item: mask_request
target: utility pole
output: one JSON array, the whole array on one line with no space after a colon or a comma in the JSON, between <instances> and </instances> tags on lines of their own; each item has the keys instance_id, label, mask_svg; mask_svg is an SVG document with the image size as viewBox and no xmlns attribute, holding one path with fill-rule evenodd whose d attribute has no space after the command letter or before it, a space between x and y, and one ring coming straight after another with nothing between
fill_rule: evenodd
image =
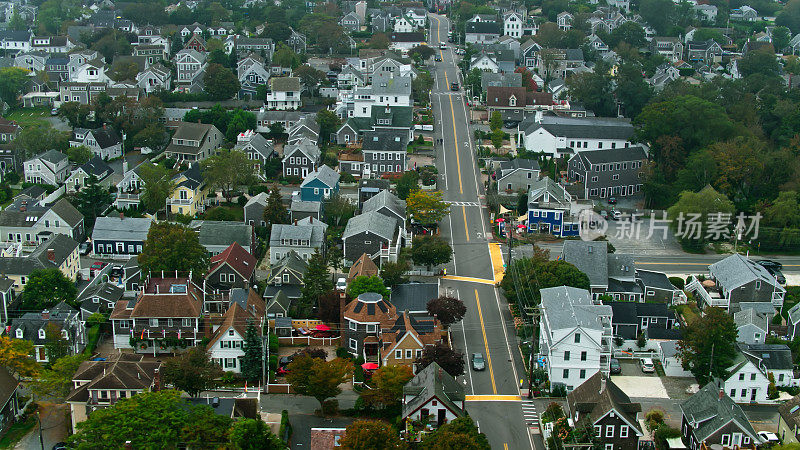
<instances>
[{"instance_id":1,"label":"utility pole","mask_svg":"<svg viewBox=\"0 0 800 450\"><path fill-rule=\"evenodd\" d=\"M37 410L36 414L38 423L39 431L39 438L40 442L41 450L44 450L43 436L42 431L42 427L40 415L39 411Z\"/></svg>"}]
</instances>

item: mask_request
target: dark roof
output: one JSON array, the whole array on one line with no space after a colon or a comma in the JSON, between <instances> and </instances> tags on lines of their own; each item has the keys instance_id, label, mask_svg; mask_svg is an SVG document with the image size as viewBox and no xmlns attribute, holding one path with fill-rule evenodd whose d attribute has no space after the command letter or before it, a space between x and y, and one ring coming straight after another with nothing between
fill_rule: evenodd
<instances>
[{"instance_id":1,"label":"dark roof","mask_svg":"<svg viewBox=\"0 0 800 450\"><path fill-rule=\"evenodd\" d=\"M638 412L642 411L641 404L632 402L629 397L610 380L604 380L602 372L598 372L577 387L567 395L567 402L572 418L576 412L581 420L588 420L592 425L613 409L637 434L641 435L642 431L636 418Z\"/></svg>"},{"instance_id":2,"label":"dark roof","mask_svg":"<svg viewBox=\"0 0 800 450\"><path fill-rule=\"evenodd\" d=\"M250 225L238 222L212 221L205 220L203 221L194 221L189 225L198 231L199 239L202 246L228 246L235 242L245 249L251 247L251 229Z\"/></svg>"},{"instance_id":3,"label":"dark roof","mask_svg":"<svg viewBox=\"0 0 800 450\"><path fill-rule=\"evenodd\" d=\"M89 401L89 389L118 390L133 390L142 391L150 388L153 384L156 373L162 365L161 361L146 361L144 355L121 353L114 359L99 361L84 361L73 376L73 380L85 383L70 393L66 401Z\"/></svg>"},{"instance_id":4,"label":"dark roof","mask_svg":"<svg viewBox=\"0 0 800 450\"><path fill-rule=\"evenodd\" d=\"M114 172L110 167L99 155L95 155L88 161L80 167L82 171L88 175L93 175L100 180Z\"/></svg>"},{"instance_id":5,"label":"dark roof","mask_svg":"<svg viewBox=\"0 0 800 450\"><path fill-rule=\"evenodd\" d=\"M791 370L793 366L791 351L787 345L783 344L739 344L740 349L746 358L752 362L758 367L767 371L776 370Z\"/></svg>"},{"instance_id":6,"label":"dark roof","mask_svg":"<svg viewBox=\"0 0 800 450\"><path fill-rule=\"evenodd\" d=\"M49 208L72 227L76 226L85 218L66 198L60 199Z\"/></svg>"},{"instance_id":7,"label":"dark roof","mask_svg":"<svg viewBox=\"0 0 800 450\"><path fill-rule=\"evenodd\" d=\"M678 290L669 280L666 274L660 272L638 269L636 271L636 277L641 280L644 286L658 289L674 291L674 290Z\"/></svg>"},{"instance_id":8,"label":"dark roof","mask_svg":"<svg viewBox=\"0 0 800 450\"><path fill-rule=\"evenodd\" d=\"M780 415L787 424L789 429L794 430L800 427L800 395L796 395L784 403L778 406L778 411Z\"/></svg>"},{"instance_id":9,"label":"dark roof","mask_svg":"<svg viewBox=\"0 0 800 450\"><path fill-rule=\"evenodd\" d=\"M452 412L460 417L466 414L459 405L465 400L464 389L462 385L435 362L433 362L415 375L403 388L403 396L413 396L410 400L403 403L402 417L406 417L415 411L429 400L435 397Z\"/></svg>"},{"instance_id":10,"label":"dark roof","mask_svg":"<svg viewBox=\"0 0 800 450\"><path fill-rule=\"evenodd\" d=\"M391 42L425 42L424 33L417 32L413 32L401 33L391 33L390 38Z\"/></svg>"},{"instance_id":11,"label":"dark roof","mask_svg":"<svg viewBox=\"0 0 800 450\"><path fill-rule=\"evenodd\" d=\"M55 268L60 266L67 258L75 252L79 244L74 240L68 236L61 234L55 234L48 240L39 244L37 248L27 256L18 256L0 257L0 272L4 274L23 275L30 275L34 270L41 269ZM48 260L48 253L52 249L54 253L54 261Z\"/></svg>"},{"instance_id":12,"label":"dark roof","mask_svg":"<svg viewBox=\"0 0 800 450\"><path fill-rule=\"evenodd\" d=\"M585 160L590 164L614 163L617 162L632 161L647 160L647 154L643 147L639 146L626 147L593 151L582 151L578 152L577 156Z\"/></svg>"},{"instance_id":13,"label":"dark roof","mask_svg":"<svg viewBox=\"0 0 800 450\"><path fill-rule=\"evenodd\" d=\"M85 300L90 300L95 297L111 302L115 302L121 298L125 290L110 283L100 283L90 287L83 291L77 299L77 301L81 302Z\"/></svg>"},{"instance_id":14,"label":"dark roof","mask_svg":"<svg viewBox=\"0 0 800 450\"><path fill-rule=\"evenodd\" d=\"M662 303L643 303L616 301L611 301L603 303L610 306L613 310L612 323L615 325L628 324L639 324L642 317L661 317L674 320L675 316L674 312L668 308L666 304Z\"/></svg>"},{"instance_id":15,"label":"dark roof","mask_svg":"<svg viewBox=\"0 0 800 450\"><path fill-rule=\"evenodd\" d=\"M9 401L19 385L19 381L12 376L5 367L0 367L0 409L3 409L8 402Z\"/></svg>"},{"instance_id":16,"label":"dark roof","mask_svg":"<svg viewBox=\"0 0 800 450\"><path fill-rule=\"evenodd\" d=\"M362 149L364 151L378 150L383 151L402 151L406 149L408 132L403 130L382 130L365 131L364 134Z\"/></svg>"},{"instance_id":17,"label":"dark roof","mask_svg":"<svg viewBox=\"0 0 800 450\"><path fill-rule=\"evenodd\" d=\"M467 22L466 25L466 33L494 34L502 35L502 30L499 24L495 22Z\"/></svg>"},{"instance_id":18,"label":"dark roof","mask_svg":"<svg viewBox=\"0 0 800 450\"><path fill-rule=\"evenodd\" d=\"M663 340L667 340L676 341L682 339L682 332L680 328L676 328L668 329L662 327L654 326L649 326L646 331L647 338L650 339Z\"/></svg>"},{"instance_id":19,"label":"dark roof","mask_svg":"<svg viewBox=\"0 0 800 450\"><path fill-rule=\"evenodd\" d=\"M404 283L393 286L390 297L390 302L396 307L398 311L423 312L427 310L427 303L431 300L437 298L439 294L438 283Z\"/></svg>"},{"instance_id":20,"label":"dark roof","mask_svg":"<svg viewBox=\"0 0 800 450\"><path fill-rule=\"evenodd\" d=\"M210 258L210 264L209 275L222 265L226 263L247 281L251 278L257 262L255 258L237 242L233 242L222 252Z\"/></svg>"},{"instance_id":21,"label":"dark roof","mask_svg":"<svg viewBox=\"0 0 800 450\"><path fill-rule=\"evenodd\" d=\"M755 442L760 442L753 428L741 407L726 394L723 380L714 380L706 385L680 405L684 417L693 429L694 434L698 441L702 442L726 424L733 422Z\"/></svg>"}]
</instances>

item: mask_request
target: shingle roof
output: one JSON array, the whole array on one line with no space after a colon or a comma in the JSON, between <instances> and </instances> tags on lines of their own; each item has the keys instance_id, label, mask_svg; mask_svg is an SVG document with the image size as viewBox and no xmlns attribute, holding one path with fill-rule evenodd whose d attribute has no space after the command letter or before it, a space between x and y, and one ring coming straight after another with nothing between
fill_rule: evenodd
<instances>
[{"instance_id":1,"label":"shingle roof","mask_svg":"<svg viewBox=\"0 0 800 450\"><path fill-rule=\"evenodd\" d=\"M642 411L641 404L632 402L630 398L610 380L603 380L602 372L598 372L578 386L567 395L567 402L571 415L577 414L588 419L589 423L593 425L612 410L621 416L638 435L642 435L642 431L637 420L637 413Z\"/></svg>"},{"instance_id":2,"label":"shingle roof","mask_svg":"<svg viewBox=\"0 0 800 450\"><path fill-rule=\"evenodd\" d=\"M269 85L271 90L274 91L288 92L289 91L300 91L300 79L297 77L274 77L269 79Z\"/></svg>"},{"instance_id":3,"label":"shingle roof","mask_svg":"<svg viewBox=\"0 0 800 450\"><path fill-rule=\"evenodd\" d=\"M732 290L743 285L756 280L760 280L773 286L778 291L786 291L769 272L764 267L752 260L740 254L734 254L709 266L709 271L722 287L728 290Z\"/></svg>"},{"instance_id":4,"label":"shingle roof","mask_svg":"<svg viewBox=\"0 0 800 450\"><path fill-rule=\"evenodd\" d=\"M174 135L173 134L173 139L179 139L199 141L202 143L205 137L214 125L208 124L189 122L181 122L178 126Z\"/></svg>"},{"instance_id":5,"label":"shingle roof","mask_svg":"<svg viewBox=\"0 0 800 450\"><path fill-rule=\"evenodd\" d=\"M768 320L766 316L758 313L753 308L748 308L734 313L733 318L737 327L741 327L750 324L754 325L761 329L761 330L768 331Z\"/></svg>"},{"instance_id":6,"label":"shingle roof","mask_svg":"<svg viewBox=\"0 0 800 450\"><path fill-rule=\"evenodd\" d=\"M209 274L213 272L222 265L226 263L247 281L251 278L257 263L256 258L235 241L222 252L210 258L210 265Z\"/></svg>"},{"instance_id":7,"label":"shingle roof","mask_svg":"<svg viewBox=\"0 0 800 450\"><path fill-rule=\"evenodd\" d=\"M372 130L364 132L362 151L402 151L406 150L408 132L401 130L382 130Z\"/></svg>"},{"instance_id":8,"label":"shingle roof","mask_svg":"<svg viewBox=\"0 0 800 450\"><path fill-rule=\"evenodd\" d=\"M93 175L102 180L105 176L109 175L114 172L109 165L98 155L95 155L88 161L79 167L88 175Z\"/></svg>"},{"instance_id":9,"label":"shingle roof","mask_svg":"<svg viewBox=\"0 0 800 450\"><path fill-rule=\"evenodd\" d=\"M648 156L644 148L640 146L632 146L627 148L621 147L622 148L607 149L599 151L579 151L576 156L584 160L589 164L616 163L614 162L636 161L647 160Z\"/></svg>"},{"instance_id":10,"label":"shingle roof","mask_svg":"<svg viewBox=\"0 0 800 450\"><path fill-rule=\"evenodd\" d=\"M608 247L606 241L596 241L568 240L564 242L562 253L565 261L575 266L587 275L592 286L608 286Z\"/></svg>"},{"instance_id":11,"label":"shingle roof","mask_svg":"<svg viewBox=\"0 0 800 450\"><path fill-rule=\"evenodd\" d=\"M793 366L793 361L791 351L787 345L783 344L739 344L739 347L745 357L765 372L776 370L792 370Z\"/></svg>"},{"instance_id":12,"label":"shingle roof","mask_svg":"<svg viewBox=\"0 0 800 450\"><path fill-rule=\"evenodd\" d=\"M246 330L251 322L259 331L259 319L263 317L266 310L266 306L263 299L252 289L234 289L231 293L231 298L234 298L236 293L243 297L241 302L232 302L228 309L223 316L223 321L208 344L209 348L225 335L228 330L232 328L243 338L246 336Z\"/></svg>"},{"instance_id":13,"label":"shingle roof","mask_svg":"<svg viewBox=\"0 0 800 450\"><path fill-rule=\"evenodd\" d=\"M349 220L342 235L343 240L363 232L367 232L375 234L387 240L392 240L398 228L396 219L386 216L375 211L369 211L356 216Z\"/></svg>"},{"instance_id":14,"label":"shingle roof","mask_svg":"<svg viewBox=\"0 0 800 450\"><path fill-rule=\"evenodd\" d=\"M326 165L322 165L319 169L311 173L305 178L301 184L301 188L314 180L318 180L330 188L334 188L339 181L340 177L340 174Z\"/></svg>"},{"instance_id":15,"label":"shingle roof","mask_svg":"<svg viewBox=\"0 0 800 450\"><path fill-rule=\"evenodd\" d=\"M547 193L550 199L548 202L551 203L558 202L561 206L568 207L570 200L565 188L553 180L548 175L542 178L533 182L529 191L528 200L529 204L542 201L544 193Z\"/></svg>"},{"instance_id":16,"label":"shingle roof","mask_svg":"<svg viewBox=\"0 0 800 450\"><path fill-rule=\"evenodd\" d=\"M76 226L85 218L66 198L60 199L50 207L50 210L56 214L72 227Z\"/></svg>"},{"instance_id":17,"label":"shingle roof","mask_svg":"<svg viewBox=\"0 0 800 450\"><path fill-rule=\"evenodd\" d=\"M117 390L146 390L152 386L156 371L163 365L160 361L146 361L143 355L121 353L113 359L98 361L83 361L71 379L85 383L75 389L67 396L66 401L87 401L89 397L88 389Z\"/></svg>"},{"instance_id":18,"label":"shingle roof","mask_svg":"<svg viewBox=\"0 0 800 450\"><path fill-rule=\"evenodd\" d=\"M0 367L0 408L4 408L16 390L19 385L19 381L14 378L8 371L5 367Z\"/></svg>"},{"instance_id":19,"label":"shingle roof","mask_svg":"<svg viewBox=\"0 0 800 450\"><path fill-rule=\"evenodd\" d=\"M307 264L294 250L290 250L270 268L270 274L267 278L268 281L272 280L276 274L286 268L298 274L301 279L307 270Z\"/></svg>"},{"instance_id":20,"label":"shingle roof","mask_svg":"<svg viewBox=\"0 0 800 450\"><path fill-rule=\"evenodd\" d=\"M742 409L724 392L724 384L719 380L715 380L706 385L684 402L680 406L684 416L691 426L698 441L702 442L712 434L728 423L733 422L755 442L760 442L755 432Z\"/></svg>"},{"instance_id":21,"label":"shingle roof","mask_svg":"<svg viewBox=\"0 0 800 450\"><path fill-rule=\"evenodd\" d=\"M365 252L353 264L349 269L348 278L351 280L358 276L368 276L379 275L379 270L377 266L369 257Z\"/></svg>"},{"instance_id":22,"label":"shingle roof","mask_svg":"<svg viewBox=\"0 0 800 450\"><path fill-rule=\"evenodd\" d=\"M438 283L423 283L414 282L399 284L393 287L390 296L390 301L400 311L423 312L427 311L427 303L431 300L439 296Z\"/></svg>"},{"instance_id":23,"label":"shingle roof","mask_svg":"<svg viewBox=\"0 0 800 450\"><path fill-rule=\"evenodd\" d=\"M665 290L678 290L669 280L666 274L660 272L638 269L636 271L636 277L641 280L644 286Z\"/></svg>"},{"instance_id":24,"label":"shingle roof","mask_svg":"<svg viewBox=\"0 0 800 450\"><path fill-rule=\"evenodd\" d=\"M110 240L115 241L119 240L132 241L144 241L147 237L150 228L153 222L152 218L139 218L112 216L105 217L97 217L92 234L92 240Z\"/></svg>"},{"instance_id":25,"label":"shingle roof","mask_svg":"<svg viewBox=\"0 0 800 450\"><path fill-rule=\"evenodd\" d=\"M633 135L634 129L629 120L623 119L598 118L594 117L580 118L553 116L543 116L540 123L534 119L526 120L520 125L520 129L529 134L541 128L556 136L570 138L603 139L629 140Z\"/></svg>"},{"instance_id":26,"label":"shingle roof","mask_svg":"<svg viewBox=\"0 0 800 450\"><path fill-rule=\"evenodd\" d=\"M68 158L66 155L56 150L51 149L41 154L36 156L35 158L43 160L51 163L52 164L56 164Z\"/></svg>"},{"instance_id":27,"label":"shingle roof","mask_svg":"<svg viewBox=\"0 0 800 450\"><path fill-rule=\"evenodd\" d=\"M466 25L466 33L468 34L472 33L479 34L495 34L499 35L502 34L502 30L499 24L495 22L467 22Z\"/></svg>"},{"instance_id":28,"label":"shingle roof","mask_svg":"<svg viewBox=\"0 0 800 450\"><path fill-rule=\"evenodd\" d=\"M252 232L250 225L238 222L214 221L203 220L205 221L193 221L189 227L197 229L200 244L204 246L217 246L222 245L226 247L235 242L246 249L251 246Z\"/></svg>"},{"instance_id":29,"label":"shingle roof","mask_svg":"<svg viewBox=\"0 0 800 450\"><path fill-rule=\"evenodd\" d=\"M366 200L362 206L362 212L377 211L384 207L387 208L399 217L406 217L406 202L402 200L387 190L382 190L382 191Z\"/></svg>"},{"instance_id":30,"label":"shingle roof","mask_svg":"<svg viewBox=\"0 0 800 450\"><path fill-rule=\"evenodd\" d=\"M302 223L288 225L286 224L273 224L270 235L270 246L285 246L289 244L281 244L281 240L308 240L311 247L318 248L324 241L324 234L327 226L319 220L312 224L300 224Z\"/></svg>"},{"instance_id":31,"label":"shingle roof","mask_svg":"<svg viewBox=\"0 0 800 450\"><path fill-rule=\"evenodd\" d=\"M402 416L406 417L422 406L434 396L452 412L460 417L466 414L459 405L465 400L464 387L434 361L415 375L403 388L403 397L413 396L410 400L403 403Z\"/></svg>"},{"instance_id":32,"label":"shingle roof","mask_svg":"<svg viewBox=\"0 0 800 450\"><path fill-rule=\"evenodd\" d=\"M579 326L596 329L602 329L601 316L612 317L612 310L610 306L594 304L588 291L572 287L563 286L559 287L541 289L541 301L543 313L552 329L574 328Z\"/></svg>"}]
</instances>

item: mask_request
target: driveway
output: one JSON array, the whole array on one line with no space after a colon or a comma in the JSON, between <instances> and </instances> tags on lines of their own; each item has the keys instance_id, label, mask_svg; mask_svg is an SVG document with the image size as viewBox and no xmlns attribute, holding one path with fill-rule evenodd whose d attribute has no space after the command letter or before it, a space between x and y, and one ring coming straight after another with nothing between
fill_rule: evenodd
<instances>
[{"instance_id":1,"label":"driveway","mask_svg":"<svg viewBox=\"0 0 800 450\"><path fill-rule=\"evenodd\" d=\"M67 417L68 405L64 404L56 404L45 402L40 402L40 415L42 430L42 438L45 449L51 449L57 442L62 442L66 439L68 426ZM37 424L30 433L23 437L15 447L17 449L30 449L41 448L39 436L39 428Z\"/></svg>"},{"instance_id":2,"label":"driveway","mask_svg":"<svg viewBox=\"0 0 800 450\"><path fill-rule=\"evenodd\" d=\"M660 379L656 376L625 376L621 375L612 377L612 381L624 392L630 397L634 398L669 398L667 391Z\"/></svg>"}]
</instances>

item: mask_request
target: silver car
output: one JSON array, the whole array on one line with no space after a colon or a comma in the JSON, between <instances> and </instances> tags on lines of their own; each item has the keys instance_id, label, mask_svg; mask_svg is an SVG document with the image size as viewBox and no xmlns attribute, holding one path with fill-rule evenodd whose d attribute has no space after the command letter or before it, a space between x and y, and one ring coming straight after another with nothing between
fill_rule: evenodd
<instances>
[{"instance_id":1,"label":"silver car","mask_svg":"<svg viewBox=\"0 0 800 450\"><path fill-rule=\"evenodd\" d=\"M481 371L485 370L485 362L483 357L481 353L473 353L472 356L471 361L473 370L477 371Z\"/></svg>"}]
</instances>

